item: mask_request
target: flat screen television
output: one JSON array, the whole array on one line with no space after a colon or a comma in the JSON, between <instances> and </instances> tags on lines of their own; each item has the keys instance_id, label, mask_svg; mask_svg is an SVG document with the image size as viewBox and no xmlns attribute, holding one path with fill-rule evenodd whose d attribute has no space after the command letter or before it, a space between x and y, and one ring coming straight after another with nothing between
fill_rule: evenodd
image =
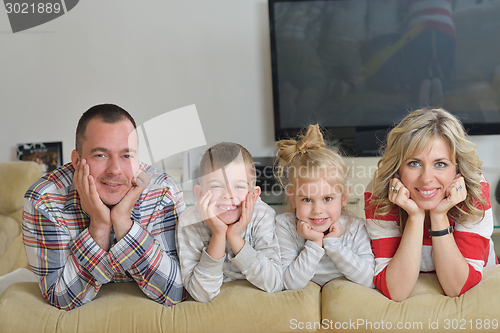
<instances>
[{"instance_id":1,"label":"flat screen television","mask_svg":"<svg viewBox=\"0 0 500 333\"><path fill-rule=\"evenodd\" d=\"M269 0L273 99L276 140L293 136L302 128L312 123L319 123L348 156L376 156L388 130L411 110L428 106L445 108L461 120L470 135L500 134L500 18L500 0L323 0L319 1L301 0Z\"/></svg>"}]
</instances>

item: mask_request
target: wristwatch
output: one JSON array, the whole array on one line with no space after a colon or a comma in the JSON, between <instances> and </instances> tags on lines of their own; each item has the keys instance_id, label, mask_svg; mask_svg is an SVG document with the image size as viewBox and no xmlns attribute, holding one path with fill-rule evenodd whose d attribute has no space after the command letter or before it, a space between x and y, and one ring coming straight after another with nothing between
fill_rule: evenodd
<instances>
[{"instance_id":1,"label":"wristwatch","mask_svg":"<svg viewBox=\"0 0 500 333\"><path fill-rule=\"evenodd\" d=\"M448 228L442 230L436 231L431 231L429 228L429 237L434 237L446 235L452 233L454 229L453 226L449 226Z\"/></svg>"}]
</instances>

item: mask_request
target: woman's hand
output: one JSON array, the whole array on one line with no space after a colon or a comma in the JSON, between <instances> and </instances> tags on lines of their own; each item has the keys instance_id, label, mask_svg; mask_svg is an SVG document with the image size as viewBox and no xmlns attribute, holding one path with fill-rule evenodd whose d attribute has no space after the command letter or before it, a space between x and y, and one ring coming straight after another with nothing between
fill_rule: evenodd
<instances>
[{"instance_id":1,"label":"woman's hand","mask_svg":"<svg viewBox=\"0 0 500 333\"><path fill-rule=\"evenodd\" d=\"M389 200L403 209L407 212L409 216L420 214L425 214L425 211L418 206L415 201L410 198L410 193L408 189L404 185L397 176L391 180L389 185L389 189L388 196Z\"/></svg>"},{"instance_id":2,"label":"woman's hand","mask_svg":"<svg viewBox=\"0 0 500 333\"><path fill-rule=\"evenodd\" d=\"M461 174L457 174L454 180L445 192L445 196L439 204L434 209L430 211L431 215L447 214L450 209L459 203L465 200L467 195L467 192L464 179Z\"/></svg>"}]
</instances>

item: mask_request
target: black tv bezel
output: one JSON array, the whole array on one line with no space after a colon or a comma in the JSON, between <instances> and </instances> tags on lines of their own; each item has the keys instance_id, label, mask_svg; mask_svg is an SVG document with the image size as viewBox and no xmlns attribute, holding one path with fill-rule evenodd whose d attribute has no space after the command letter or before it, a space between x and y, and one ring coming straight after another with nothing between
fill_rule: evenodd
<instances>
[{"instance_id":1,"label":"black tv bezel","mask_svg":"<svg viewBox=\"0 0 500 333\"><path fill-rule=\"evenodd\" d=\"M385 140L387 134L390 130L401 119L395 119L393 124L381 126L363 126L341 127L325 127L327 135L327 140L338 140L338 146L345 155L357 157L366 156L377 156L381 153L380 148L376 149L360 150L355 147L356 133L373 133L373 141L378 142L380 147ZM296 136L304 129L300 128L280 128L280 112L278 84L278 80L276 42L276 33L273 19L274 15L274 4L282 2L303 2L326 1L350 1L348 0L268 0L268 11L270 38L271 67L272 81L274 132L275 140L287 139ZM495 135L500 134L500 122L482 123L472 123L459 117L468 135ZM447 110L452 113L454 110Z\"/></svg>"}]
</instances>

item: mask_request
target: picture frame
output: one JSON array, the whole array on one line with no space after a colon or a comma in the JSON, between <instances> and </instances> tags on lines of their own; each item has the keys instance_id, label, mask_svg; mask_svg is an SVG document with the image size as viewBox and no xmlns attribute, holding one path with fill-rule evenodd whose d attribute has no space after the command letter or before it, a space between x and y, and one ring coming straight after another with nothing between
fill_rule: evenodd
<instances>
[{"instance_id":1,"label":"picture frame","mask_svg":"<svg viewBox=\"0 0 500 333\"><path fill-rule=\"evenodd\" d=\"M58 167L62 165L63 158L62 155L62 141L56 142L49 142L27 143L22 143L17 145L17 159L24 161L33 161L39 163L44 173L50 172L54 170Z\"/></svg>"}]
</instances>

